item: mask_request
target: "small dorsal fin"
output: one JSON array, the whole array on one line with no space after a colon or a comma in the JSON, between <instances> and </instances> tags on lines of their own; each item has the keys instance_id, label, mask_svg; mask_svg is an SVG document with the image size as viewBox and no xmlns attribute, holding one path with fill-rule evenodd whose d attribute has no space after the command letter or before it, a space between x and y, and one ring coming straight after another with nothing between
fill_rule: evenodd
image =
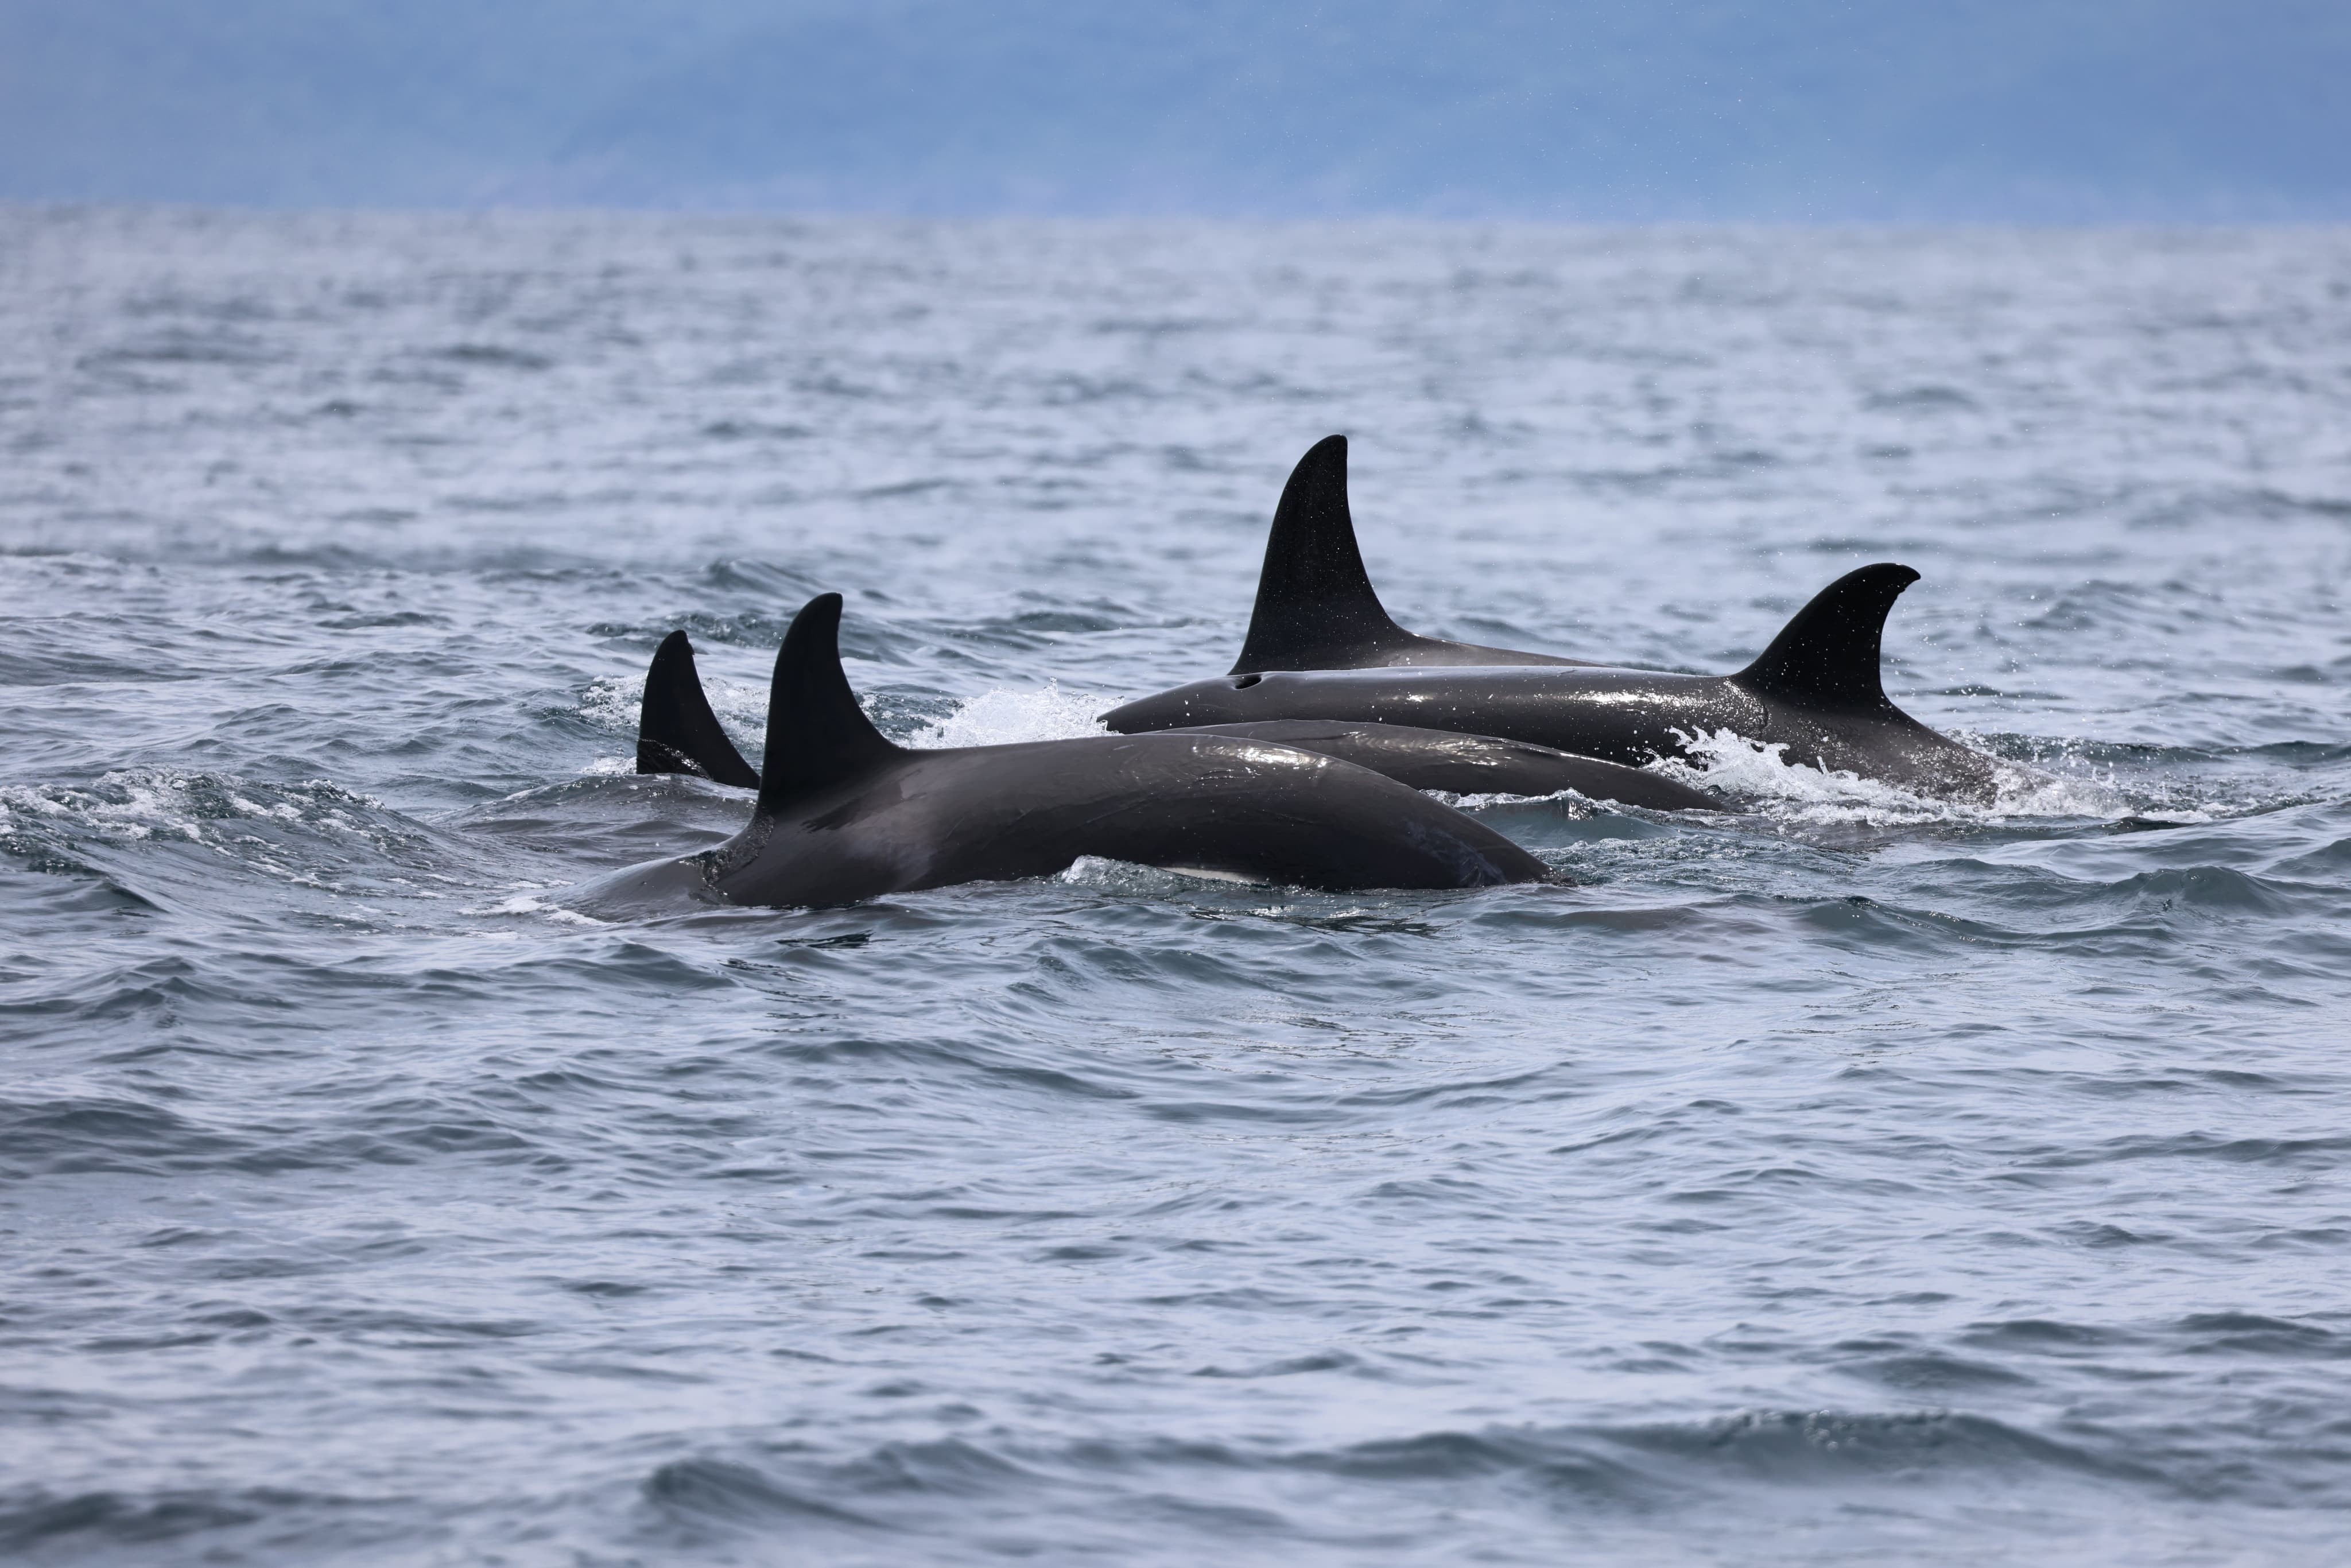
<instances>
[{"instance_id":1,"label":"small dorsal fin","mask_svg":"<svg viewBox=\"0 0 2351 1568\"><path fill-rule=\"evenodd\" d=\"M1907 566L1880 562L1854 570L1827 586L1794 615L1761 656L1733 678L1761 695L1810 706L1891 706L1882 686L1880 665L1882 628L1896 599L1920 574Z\"/></svg>"},{"instance_id":2,"label":"small dorsal fin","mask_svg":"<svg viewBox=\"0 0 2351 1568\"><path fill-rule=\"evenodd\" d=\"M1339 667L1358 664L1364 652L1421 641L1392 621L1369 581L1357 542L1348 500L1346 437L1334 434L1309 449L1290 476L1273 517L1249 630L1233 673Z\"/></svg>"},{"instance_id":3,"label":"small dorsal fin","mask_svg":"<svg viewBox=\"0 0 2351 1568\"><path fill-rule=\"evenodd\" d=\"M811 599L795 617L779 649L772 682L759 810L770 813L804 795L850 780L899 756L902 750L881 735L862 710L843 673L837 643L843 599L835 592Z\"/></svg>"},{"instance_id":4,"label":"small dorsal fin","mask_svg":"<svg viewBox=\"0 0 2351 1568\"><path fill-rule=\"evenodd\" d=\"M719 725L701 685L691 643L684 631L674 631L659 644L648 671L641 708L635 769L639 774L691 773L737 788L757 789L760 780Z\"/></svg>"}]
</instances>

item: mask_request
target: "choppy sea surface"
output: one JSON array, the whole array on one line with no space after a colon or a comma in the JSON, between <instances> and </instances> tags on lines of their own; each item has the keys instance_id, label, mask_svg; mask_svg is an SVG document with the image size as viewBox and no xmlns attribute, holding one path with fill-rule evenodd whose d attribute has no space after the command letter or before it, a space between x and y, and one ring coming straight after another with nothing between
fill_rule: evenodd
<instances>
[{"instance_id":1,"label":"choppy sea surface","mask_svg":"<svg viewBox=\"0 0 2351 1568\"><path fill-rule=\"evenodd\" d=\"M1928 232L831 223L595 216L271 215L0 208L0 1556L38 1563L2339 1563L2351 1534L2351 231ZM889 733L923 745L1081 735L1112 701L1225 669L1240 640L1270 510L1290 462L1331 431L1353 436L1355 509L1374 580L1414 629L1671 669L1732 669L1833 575L1885 558L1921 570L1887 632L1887 685L1917 715L2043 775L1991 808L1958 808L1722 748L1700 775L1724 810L1686 821L1558 799L1476 807L1583 886L1337 896L1105 865L833 909L592 918L568 890L732 831L745 795L628 772L642 670L664 632L689 629L721 713L755 757L774 645L804 598L843 591L850 674Z\"/></svg>"}]
</instances>

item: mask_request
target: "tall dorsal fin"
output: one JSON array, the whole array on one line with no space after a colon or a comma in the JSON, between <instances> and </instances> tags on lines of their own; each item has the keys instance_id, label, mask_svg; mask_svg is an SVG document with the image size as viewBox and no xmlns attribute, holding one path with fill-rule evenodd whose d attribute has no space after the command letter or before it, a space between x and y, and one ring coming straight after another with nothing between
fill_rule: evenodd
<instances>
[{"instance_id":1,"label":"tall dorsal fin","mask_svg":"<svg viewBox=\"0 0 2351 1568\"><path fill-rule=\"evenodd\" d=\"M701 685L690 641L684 631L674 631L659 644L648 671L641 708L636 768L638 774L692 773L737 788L757 789L760 780L719 725Z\"/></svg>"},{"instance_id":2,"label":"tall dorsal fin","mask_svg":"<svg viewBox=\"0 0 2351 1568\"><path fill-rule=\"evenodd\" d=\"M1827 586L1795 614L1761 656L1733 678L1759 694L1809 706L1891 706L1882 686L1880 665L1882 629L1895 601L1920 573L1896 563L1880 563L1855 570Z\"/></svg>"},{"instance_id":3,"label":"tall dorsal fin","mask_svg":"<svg viewBox=\"0 0 2351 1568\"><path fill-rule=\"evenodd\" d=\"M1421 641L1395 623L1384 609L1369 580L1354 533L1348 498L1346 437L1334 434L1309 449L1289 477L1273 518L1249 632L1233 674L1274 670L1343 667L1361 662L1362 652Z\"/></svg>"},{"instance_id":4,"label":"tall dorsal fin","mask_svg":"<svg viewBox=\"0 0 2351 1568\"><path fill-rule=\"evenodd\" d=\"M835 592L811 599L794 618L779 650L773 676L758 810L769 813L809 793L848 781L902 754L870 722L848 683L840 660L837 640L843 599Z\"/></svg>"}]
</instances>

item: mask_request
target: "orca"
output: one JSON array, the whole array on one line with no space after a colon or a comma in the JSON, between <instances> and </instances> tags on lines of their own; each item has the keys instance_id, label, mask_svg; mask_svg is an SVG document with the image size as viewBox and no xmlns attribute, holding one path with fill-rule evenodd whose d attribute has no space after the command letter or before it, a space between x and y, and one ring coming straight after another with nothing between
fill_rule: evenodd
<instances>
[{"instance_id":1,"label":"orca","mask_svg":"<svg viewBox=\"0 0 2351 1568\"><path fill-rule=\"evenodd\" d=\"M1587 798L1667 811L1722 809L1721 802L1691 787L1653 772L1521 741L1401 725L1322 720L1280 720L1186 727L1163 733L1223 735L1285 745L1360 765L1416 789L1463 795L1547 796L1571 789Z\"/></svg>"},{"instance_id":2,"label":"orca","mask_svg":"<svg viewBox=\"0 0 2351 1568\"><path fill-rule=\"evenodd\" d=\"M1755 662L1731 675L1707 676L1599 666L1463 665L1250 672L1200 681L1122 706L1102 716L1110 729L1133 734L1186 727L1311 719L1411 726L1518 740L1635 767L1659 758L1688 758L1694 742L1726 730L1757 744L1784 747L1783 760L1886 781L1927 793L1985 800L1997 791L2001 764L1919 724L1886 697L1879 670L1882 628L1897 596L1919 575L1907 566L1881 562L1846 573L1804 605Z\"/></svg>"},{"instance_id":3,"label":"orca","mask_svg":"<svg viewBox=\"0 0 2351 1568\"><path fill-rule=\"evenodd\" d=\"M1716 809L1718 802L1696 789L1649 772L1519 742L1405 727L1307 721L1280 721L1186 729L1176 733L1216 734L1288 746L1364 767L1416 789L1467 795L1497 794L1543 796L1571 789L1589 798L1666 810ZM648 671L641 710L636 770L641 775L687 774L756 790L759 776L740 755L712 713L698 678L690 641L681 630L663 641Z\"/></svg>"},{"instance_id":4,"label":"orca","mask_svg":"<svg viewBox=\"0 0 2351 1568\"><path fill-rule=\"evenodd\" d=\"M733 787L757 789L760 779L726 734L711 708L700 681L690 640L683 630L671 632L657 649L648 671L641 705L635 772L642 774L684 773L699 776Z\"/></svg>"},{"instance_id":5,"label":"orca","mask_svg":"<svg viewBox=\"0 0 2351 1568\"><path fill-rule=\"evenodd\" d=\"M1561 879L1520 845L1417 790L1349 762L1263 741L1219 735L1114 736L966 748L907 750L876 731L850 688L837 652L841 597L813 598L791 622L776 661L757 807L746 829L708 852L620 872L599 885L601 897L622 903L684 894L746 905L829 905L957 883L1054 875L1083 855L1253 881L1336 890L1465 888Z\"/></svg>"},{"instance_id":6,"label":"orca","mask_svg":"<svg viewBox=\"0 0 2351 1568\"><path fill-rule=\"evenodd\" d=\"M1403 629L1384 610L1367 575L1354 530L1348 497L1346 436L1334 434L1313 445L1294 467L1276 507L1249 630L1232 674L1268 671L1398 667L1531 665L1580 667L1592 662L1424 637Z\"/></svg>"}]
</instances>

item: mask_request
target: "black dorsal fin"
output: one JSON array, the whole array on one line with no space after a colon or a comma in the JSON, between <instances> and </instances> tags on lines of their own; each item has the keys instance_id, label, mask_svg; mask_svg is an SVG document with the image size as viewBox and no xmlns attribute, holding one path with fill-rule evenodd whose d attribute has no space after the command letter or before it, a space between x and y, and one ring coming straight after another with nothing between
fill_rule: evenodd
<instances>
[{"instance_id":1,"label":"black dorsal fin","mask_svg":"<svg viewBox=\"0 0 2351 1568\"><path fill-rule=\"evenodd\" d=\"M805 795L851 780L902 754L900 749L880 734L862 709L842 669L837 643L843 600L835 592L811 599L795 617L779 649L772 682L759 810L772 813Z\"/></svg>"},{"instance_id":2,"label":"black dorsal fin","mask_svg":"<svg viewBox=\"0 0 2351 1568\"><path fill-rule=\"evenodd\" d=\"M1420 642L1388 616L1369 580L1356 539L1348 500L1346 437L1334 434L1309 449L1289 477L1273 518L1249 632L1233 673L1339 667L1358 664L1368 651Z\"/></svg>"},{"instance_id":3,"label":"black dorsal fin","mask_svg":"<svg viewBox=\"0 0 2351 1568\"><path fill-rule=\"evenodd\" d=\"M1733 678L1761 695L1811 707L1891 706L1882 686L1880 665L1882 628L1896 599L1920 574L1907 566L1880 562L1854 570L1827 586L1794 615L1761 656Z\"/></svg>"},{"instance_id":4,"label":"black dorsal fin","mask_svg":"<svg viewBox=\"0 0 2351 1568\"><path fill-rule=\"evenodd\" d=\"M657 648L647 674L641 709L635 770L640 774L689 773L738 788L758 789L760 780L719 725L703 690L689 638L684 631L674 631Z\"/></svg>"}]
</instances>

